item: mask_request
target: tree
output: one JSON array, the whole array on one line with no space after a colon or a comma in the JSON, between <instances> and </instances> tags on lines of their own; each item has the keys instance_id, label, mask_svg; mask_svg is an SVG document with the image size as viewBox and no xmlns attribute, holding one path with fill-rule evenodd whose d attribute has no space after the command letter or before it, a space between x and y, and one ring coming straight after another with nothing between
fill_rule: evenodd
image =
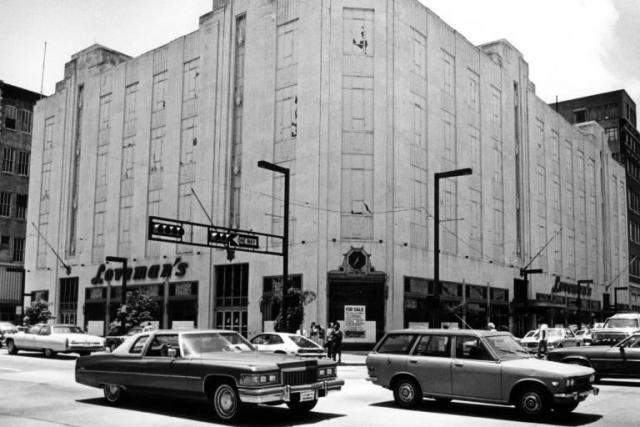
<instances>
[{"instance_id":1,"label":"tree","mask_svg":"<svg viewBox=\"0 0 640 427\"><path fill-rule=\"evenodd\" d=\"M128 293L124 312L121 305L118 311L117 318L121 324L124 318L125 327L127 330L144 322L153 320L155 315L159 310L159 305L147 295L137 290L132 291L134 292Z\"/></svg>"},{"instance_id":2,"label":"tree","mask_svg":"<svg viewBox=\"0 0 640 427\"><path fill-rule=\"evenodd\" d=\"M274 329L278 332L289 332L293 333L303 325L304 317L304 306L308 304L316 299L316 294L312 291L297 289L299 288L290 287L287 292L286 311L284 315L281 309L274 322ZM282 306L282 294L277 292L268 296L262 297L262 307L265 304L274 304L281 308Z\"/></svg>"},{"instance_id":3,"label":"tree","mask_svg":"<svg viewBox=\"0 0 640 427\"><path fill-rule=\"evenodd\" d=\"M30 305L26 310L26 314L22 322L26 325L34 325L40 323L46 323L52 318L52 314L49 308L51 304L41 298L39 298L34 301L32 301Z\"/></svg>"}]
</instances>

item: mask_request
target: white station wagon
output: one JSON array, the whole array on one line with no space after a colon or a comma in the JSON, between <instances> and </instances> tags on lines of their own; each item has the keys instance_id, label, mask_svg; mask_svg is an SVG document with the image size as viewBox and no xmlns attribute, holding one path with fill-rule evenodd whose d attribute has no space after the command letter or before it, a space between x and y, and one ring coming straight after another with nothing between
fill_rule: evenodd
<instances>
[{"instance_id":1,"label":"white station wagon","mask_svg":"<svg viewBox=\"0 0 640 427\"><path fill-rule=\"evenodd\" d=\"M592 385L595 379L595 370L581 366L562 364L534 358L507 332L466 330L438 329L414 330L408 329L387 333L367 357L368 380L393 391L395 402L402 407L413 407L424 397L431 397L442 403L455 399L516 406L520 413L528 417L536 417L553 410L559 413L571 412L590 394L598 394L598 389Z\"/></svg>"},{"instance_id":2,"label":"white station wagon","mask_svg":"<svg viewBox=\"0 0 640 427\"><path fill-rule=\"evenodd\" d=\"M87 334L79 327L75 325L67 325L61 324L57 325L41 324L31 326L27 331L17 333L7 337L6 342L8 353L13 355L17 354L19 350L34 351L42 351L45 356L49 358L55 356L56 353L77 353L81 355L88 355L92 352L104 351L104 339L98 336Z\"/></svg>"}]
</instances>

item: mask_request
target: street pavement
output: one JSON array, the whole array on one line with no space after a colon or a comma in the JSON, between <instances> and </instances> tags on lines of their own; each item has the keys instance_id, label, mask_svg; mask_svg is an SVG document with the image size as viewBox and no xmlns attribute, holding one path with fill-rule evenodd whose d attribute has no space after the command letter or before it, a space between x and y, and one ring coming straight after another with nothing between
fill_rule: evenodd
<instances>
[{"instance_id":1,"label":"street pavement","mask_svg":"<svg viewBox=\"0 0 640 427\"><path fill-rule=\"evenodd\" d=\"M447 405L441 405L427 398L414 410L402 410L395 405L391 391L366 382L365 352L343 352L342 363L338 369L339 376L346 381L343 389L321 399L313 412L296 417L283 405L258 407L249 411L237 425L262 426L392 426L396 425L409 426L522 426L545 425L580 426L637 426L637 407L640 400L640 381L602 380L600 396L590 397L577 408L575 412L560 418L552 417L533 424L517 416L515 408L455 401ZM76 356L60 355L53 359L46 359L41 354L22 352L16 356L9 356L3 348L0 352L0 426L5 427L103 427L114 426L157 427L206 426L219 425L207 403L177 399L137 397L121 406L111 406L106 403L100 390L75 383L74 370Z\"/></svg>"}]
</instances>

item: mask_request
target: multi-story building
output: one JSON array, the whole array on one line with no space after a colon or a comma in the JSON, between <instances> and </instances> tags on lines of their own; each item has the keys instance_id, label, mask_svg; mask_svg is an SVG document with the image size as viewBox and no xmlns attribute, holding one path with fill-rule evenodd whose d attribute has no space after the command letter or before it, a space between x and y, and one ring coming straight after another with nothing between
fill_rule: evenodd
<instances>
[{"instance_id":1,"label":"multi-story building","mask_svg":"<svg viewBox=\"0 0 640 427\"><path fill-rule=\"evenodd\" d=\"M434 326L464 320L475 327L484 327L489 319L502 326L514 321L523 328L541 320L557 324L575 319L578 280L591 279L594 284L582 287L584 314L599 316L604 285L626 260L626 228L610 221L612 214L626 215L624 170L610 158L602 129L595 123L575 128L537 97L522 55L505 40L476 47L418 2L281 0L273 2L213 1L213 11L201 17L198 30L134 59L95 44L73 56L54 95L37 104L29 219L39 226L40 236L32 235L27 246L28 290L47 292L58 319L77 322L99 332L103 331L108 301L120 301L122 266L104 263L107 256L125 256L132 268L127 288L142 288L163 306L156 320L165 327L229 327L250 335L270 327L278 308L271 297L282 289L280 257L238 251L230 262L224 250L147 240L147 217L159 216L278 235L283 233L283 177L256 166L263 159L290 169L289 273L292 285L315 293L317 298L305 307L306 323L345 320L346 342L370 345L385 330L407 326ZM470 167L473 175L440 181L440 284L433 283L434 173ZM524 324L522 300L513 301L513 281L527 264L545 271L534 276L524 298L530 324ZM280 251L277 239L260 240L260 247ZM44 235L62 259L58 260L46 244Z\"/></svg>"},{"instance_id":2,"label":"multi-story building","mask_svg":"<svg viewBox=\"0 0 640 427\"><path fill-rule=\"evenodd\" d=\"M40 95L25 89L8 84L0 80L0 321L16 321L22 313L25 241L27 229L27 213L33 108Z\"/></svg>"},{"instance_id":3,"label":"multi-story building","mask_svg":"<svg viewBox=\"0 0 640 427\"><path fill-rule=\"evenodd\" d=\"M612 281L608 286L609 302L609 311L615 310L616 303L619 309L632 309L640 312L640 133L637 128L636 121L636 106L634 102L624 89L559 102L550 105L571 123L581 123L589 121L597 121L605 130L605 134L613 156L625 168L627 187L628 250L629 263L615 277L628 276L629 286L620 283L617 279Z\"/></svg>"}]
</instances>

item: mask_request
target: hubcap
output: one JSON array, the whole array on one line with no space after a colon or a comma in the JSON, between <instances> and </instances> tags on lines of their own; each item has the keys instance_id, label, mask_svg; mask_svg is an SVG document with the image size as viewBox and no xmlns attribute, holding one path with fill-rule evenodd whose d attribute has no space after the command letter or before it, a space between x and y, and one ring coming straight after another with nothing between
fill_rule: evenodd
<instances>
[{"instance_id":1,"label":"hubcap","mask_svg":"<svg viewBox=\"0 0 640 427\"><path fill-rule=\"evenodd\" d=\"M408 383L404 383L400 385L399 390L399 395L401 399L405 402L409 402L413 400L415 393L414 389L412 385Z\"/></svg>"},{"instance_id":2,"label":"hubcap","mask_svg":"<svg viewBox=\"0 0 640 427\"><path fill-rule=\"evenodd\" d=\"M216 406L218 411L222 417L229 417L233 416L235 410L236 404L236 399L235 394L233 390L227 386L222 386L216 394Z\"/></svg>"},{"instance_id":3,"label":"hubcap","mask_svg":"<svg viewBox=\"0 0 640 427\"><path fill-rule=\"evenodd\" d=\"M523 397L523 405L527 412L532 413L536 413L540 411L542 403L539 395L536 393L529 392L531 393L526 393Z\"/></svg>"}]
</instances>

